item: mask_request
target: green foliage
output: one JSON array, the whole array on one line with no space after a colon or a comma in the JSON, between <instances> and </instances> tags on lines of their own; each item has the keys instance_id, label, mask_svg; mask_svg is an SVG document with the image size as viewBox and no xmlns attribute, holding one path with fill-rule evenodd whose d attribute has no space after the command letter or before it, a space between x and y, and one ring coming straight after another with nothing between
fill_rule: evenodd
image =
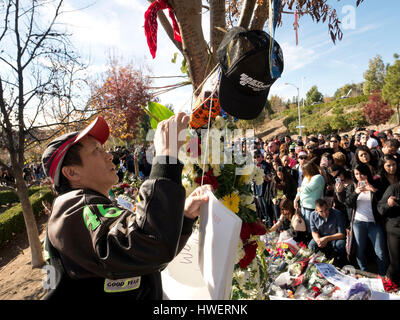
<instances>
[{"instance_id":1,"label":"green foliage","mask_svg":"<svg viewBox=\"0 0 400 320\"><path fill-rule=\"evenodd\" d=\"M315 85L310 88L310 89L306 94L306 99L305 103L308 105L309 105L315 102L320 102L323 100L323 96L322 93L319 92L317 86Z\"/></svg>"},{"instance_id":2,"label":"green foliage","mask_svg":"<svg viewBox=\"0 0 400 320\"><path fill-rule=\"evenodd\" d=\"M400 105L400 61L398 55L395 54L395 61L393 65L391 65L387 68L387 72L386 76L384 80L384 85L382 91L382 95L383 99L388 101L392 107L396 107L398 113L399 111L398 109Z\"/></svg>"},{"instance_id":3,"label":"green foliage","mask_svg":"<svg viewBox=\"0 0 400 320\"><path fill-rule=\"evenodd\" d=\"M327 134L335 132L355 128L353 127L363 126L367 124L365 117L361 110L361 103L368 100L368 96L360 96L356 97L336 100L329 102L301 108L301 122L306 127L302 130L305 135L317 133ZM283 123L290 133L298 133L298 115L297 108L282 111L281 116L285 116ZM349 108L357 108L357 110L347 113L345 111ZM325 114L331 110L332 115L328 116Z\"/></svg>"},{"instance_id":4,"label":"green foliage","mask_svg":"<svg viewBox=\"0 0 400 320\"><path fill-rule=\"evenodd\" d=\"M145 109L146 113L151 117L150 122L153 129L157 128L158 123L169 118L174 114L171 110L164 106L156 102L148 102L148 107L149 108Z\"/></svg>"},{"instance_id":5,"label":"green foliage","mask_svg":"<svg viewBox=\"0 0 400 320\"><path fill-rule=\"evenodd\" d=\"M17 233L23 231L25 228L25 224L21 205L20 203L5 211L5 212L0 215L0 246L7 241L11 239L13 233ZM51 203L54 199L54 195L49 187L44 187L37 190L29 197L30 202L35 216L38 217L43 209L42 201L47 201Z\"/></svg>"},{"instance_id":6,"label":"green foliage","mask_svg":"<svg viewBox=\"0 0 400 320\"><path fill-rule=\"evenodd\" d=\"M369 67L363 74L365 81L363 88L364 95L368 95L373 92L381 90L384 84L385 72L385 66L381 56L378 55L371 60L369 60Z\"/></svg>"},{"instance_id":7,"label":"green foliage","mask_svg":"<svg viewBox=\"0 0 400 320\"><path fill-rule=\"evenodd\" d=\"M347 95L350 91L351 89L351 95L353 95L358 96L363 95L363 87L364 83L363 82L356 84L354 83L350 84L346 84L340 88L337 89L334 94L333 98L335 99L339 99L339 98Z\"/></svg>"},{"instance_id":8,"label":"green foliage","mask_svg":"<svg viewBox=\"0 0 400 320\"><path fill-rule=\"evenodd\" d=\"M5 191L0 191L0 205L5 205L14 203L19 202L19 199L16 193L10 190L3 190ZM33 186L27 190L29 195L30 196L39 190L40 190L40 187L38 186Z\"/></svg>"}]
</instances>

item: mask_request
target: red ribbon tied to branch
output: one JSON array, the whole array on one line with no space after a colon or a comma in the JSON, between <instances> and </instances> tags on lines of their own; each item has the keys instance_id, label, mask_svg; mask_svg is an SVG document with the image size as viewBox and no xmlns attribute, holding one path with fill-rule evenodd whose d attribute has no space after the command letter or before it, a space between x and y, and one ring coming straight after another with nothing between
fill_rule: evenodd
<instances>
[{"instance_id":1,"label":"red ribbon tied to branch","mask_svg":"<svg viewBox=\"0 0 400 320\"><path fill-rule=\"evenodd\" d=\"M155 0L149 7L145 13L145 21L144 26L145 34L150 51L153 58L155 58L156 53L157 49L157 28L158 30L157 14L159 10L168 9L170 18L171 18L173 26L174 38L177 41L182 42L181 36L177 22L175 16L174 11L170 5L168 4L166 0Z\"/></svg>"},{"instance_id":2,"label":"red ribbon tied to branch","mask_svg":"<svg viewBox=\"0 0 400 320\"><path fill-rule=\"evenodd\" d=\"M298 22L298 15L297 8L294 13L295 22L293 24L296 36L296 45L298 45L298 25L299 27Z\"/></svg>"}]
</instances>

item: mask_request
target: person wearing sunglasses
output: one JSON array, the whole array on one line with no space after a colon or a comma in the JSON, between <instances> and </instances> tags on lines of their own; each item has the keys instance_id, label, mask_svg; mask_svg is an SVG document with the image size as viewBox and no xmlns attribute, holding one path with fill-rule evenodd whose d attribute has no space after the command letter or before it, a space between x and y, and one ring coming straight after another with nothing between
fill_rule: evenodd
<instances>
[{"instance_id":1,"label":"person wearing sunglasses","mask_svg":"<svg viewBox=\"0 0 400 320\"><path fill-rule=\"evenodd\" d=\"M340 137L338 134L332 134L330 138L330 147L332 150L331 154L332 153L335 153L341 151L339 152L344 152L343 148L340 145L341 138Z\"/></svg>"},{"instance_id":2,"label":"person wearing sunglasses","mask_svg":"<svg viewBox=\"0 0 400 320\"><path fill-rule=\"evenodd\" d=\"M292 169L297 171L297 186L300 186L302 182L303 177L302 174L303 168L306 163L308 159L308 156L306 152L304 151L300 151L297 158L298 162Z\"/></svg>"}]
</instances>

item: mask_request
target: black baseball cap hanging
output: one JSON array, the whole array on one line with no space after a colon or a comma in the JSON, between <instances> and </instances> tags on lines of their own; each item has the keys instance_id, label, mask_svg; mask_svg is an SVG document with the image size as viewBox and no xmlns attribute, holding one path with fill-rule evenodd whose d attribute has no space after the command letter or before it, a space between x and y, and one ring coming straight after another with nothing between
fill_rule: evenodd
<instances>
[{"instance_id":1,"label":"black baseball cap hanging","mask_svg":"<svg viewBox=\"0 0 400 320\"><path fill-rule=\"evenodd\" d=\"M278 43L269 36L266 32L259 30L247 30L241 27L234 27L227 32L218 49L217 54L221 66L222 72L219 88L219 97L221 108L229 114L237 118L248 120L256 118L262 110L266 102L271 85L280 77L284 67L282 51ZM270 55L270 42L273 41L272 51Z\"/></svg>"}]
</instances>

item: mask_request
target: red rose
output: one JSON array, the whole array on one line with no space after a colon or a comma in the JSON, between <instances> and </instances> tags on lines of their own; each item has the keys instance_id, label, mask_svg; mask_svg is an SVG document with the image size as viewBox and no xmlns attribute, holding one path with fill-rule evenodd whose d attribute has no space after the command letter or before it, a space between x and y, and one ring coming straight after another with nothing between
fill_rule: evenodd
<instances>
[{"instance_id":1,"label":"red rose","mask_svg":"<svg viewBox=\"0 0 400 320\"><path fill-rule=\"evenodd\" d=\"M318 296L321 292L319 288L317 286L313 286L312 288L314 292L314 298Z\"/></svg>"},{"instance_id":2,"label":"red rose","mask_svg":"<svg viewBox=\"0 0 400 320\"><path fill-rule=\"evenodd\" d=\"M264 235L266 232L266 228L263 223L259 220L258 220L255 222L250 223L251 233L253 235Z\"/></svg>"},{"instance_id":3,"label":"red rose","mask_svg":"<svg viewBox=\"0 0 400 320\"><path fill-rule=\"evenodd\" d=\"M251 232L251 228L249 224L245 222L242 222L241 230L240 235L240 237L243 243L244 243L250 238Z\"/></svg>"},{"instance_id":4,"label":"red rose","mask_svg":"<svg viewBox=\"0 0 400 320\"><path fill-rule=\"evenodd\" d=\"M257 244L256 242L252 242L244 246L245 254L245 256L240 260L239 265L242 269L244 269L252 262L256 255Z\"/></svg>"},{"instance_id":5,"label":"red rose","mask_svg":"<svg viewBox=\"0 0 400 320\"><path fill-rule=\"evenodd\" d=\"M207 171L203 177L203 185L206 184L210 184L213 188L213 190L217 190L218 186L218 182L216 177L213 174L213 169L210 169L208 172ZM197 177L195 180L196 183L200 185L201 185L202 178L201 177Z\"/></svg>"},{"instance_id":6,"label":"red rose","mask_svg":"<svg viewBox=\"0 0 400 320\"><path fill-rule=\"evenodd\" d=\"M388 277L383 277L382 279L379 275L378 278L381 278L384 288L385 292L389 292L388 293L396 291L399 289L399 286L395 283Z\"/></svg>"}]
</instances>

